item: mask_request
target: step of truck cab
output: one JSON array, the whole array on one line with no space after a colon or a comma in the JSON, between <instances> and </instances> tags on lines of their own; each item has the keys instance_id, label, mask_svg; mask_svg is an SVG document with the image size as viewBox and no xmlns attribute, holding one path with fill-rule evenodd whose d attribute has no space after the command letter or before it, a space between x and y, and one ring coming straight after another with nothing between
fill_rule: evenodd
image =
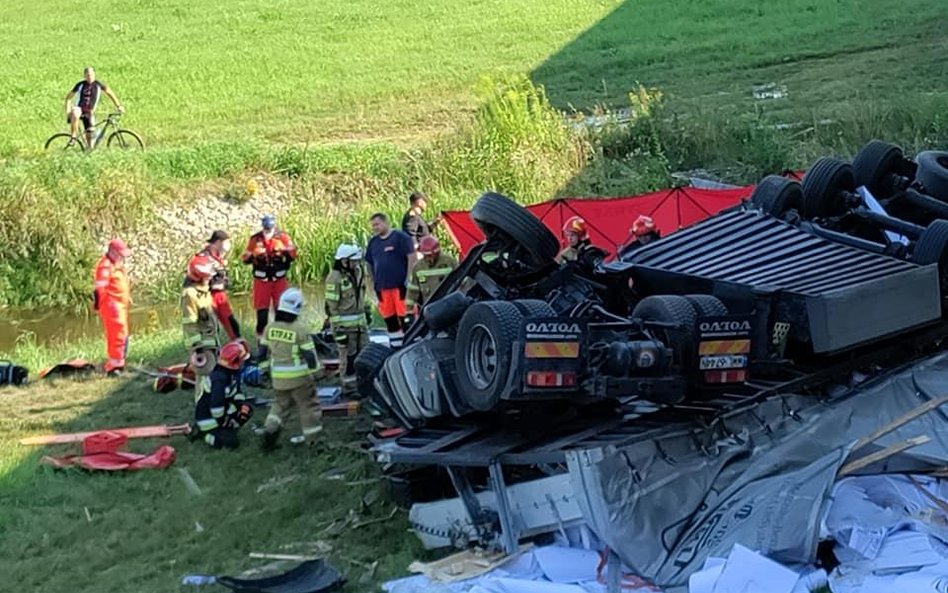
<instances>
[{"instance_id":1,"label":"step of truck cab","mask_svg":"<svg viewBox=\"0 0 948 593\"><path fill-rule=\"evenodd\" d=\"M719 296L768 293L777 295L786 315L805 320L814 352L834 352L923 325L941 318L941 300L937 265L921 266L906 261L840 244L818 237L780 220L754 212L739 211L718 215L647 245L616 266L629 266L651 291L676 293L701 287Z\"/></svg>"}]
</instances>

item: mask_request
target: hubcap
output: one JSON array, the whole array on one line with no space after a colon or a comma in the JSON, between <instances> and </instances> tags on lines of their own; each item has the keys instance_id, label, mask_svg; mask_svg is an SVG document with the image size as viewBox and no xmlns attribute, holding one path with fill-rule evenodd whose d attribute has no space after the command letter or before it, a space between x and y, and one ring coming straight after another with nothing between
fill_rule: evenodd
<instances>
[{"instance_id":1,"label":"hubcap","mask_svg":"<svg viewBox=\"0 0 948 593\"><path fill-rule=\"evenodd\" d=\"M497 346L491 333L485 325L478 324L472 328L470 336L470 345L466 362L468 375L473 385L480 390L486 389L492 382L497 371Z\"/></svg>"}]
</instances>

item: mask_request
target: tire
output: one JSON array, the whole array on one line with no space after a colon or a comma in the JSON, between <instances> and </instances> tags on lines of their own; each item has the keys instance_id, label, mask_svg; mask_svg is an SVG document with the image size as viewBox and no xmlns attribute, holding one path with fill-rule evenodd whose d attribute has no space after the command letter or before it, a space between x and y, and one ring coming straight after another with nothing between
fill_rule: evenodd
<instances>
[{"instance_id":1,"label":"tire","mask_svg":"<svg viewBox=\"0 0 948 593\"><path fill-rule=\"evenodd\" d=\"M55 151L59 150L69 152L82 152L84 149L81 140L73 140L70 134L66 133L57 133L49 138L44 145L45 150Z\"/></svg>"},{"instance_id":2,"label":"tire","mask_svg":"<svg viewBox=\"0 0 948 593\"><path fill-rule=\"evenodd\" d=\"M925 230L916 243L912 255L912 261L917 264L922 265L937 263L943 278L948 270L948 221L942 220L935 220Z\"/></svg>"},{"instance_id":3,"label":"tire","mask_svg":"<svg viewBox=\"0 0 948 593\"><path fill-rule=\"evenodd\" d=\"M666 345L673 349L673 358L680 368L685 369L694 361L696 354L696 339L695 335L697 319L697 313L695 308L685 297L673 295L658 295L644 298L637 304L632 313L632 317L650 321L680 324L680 329L664 329L655 331L665 338Z\"/></svg>"},{"instance_id":4,"label":"tire","mask_svg":"<svg viewBox=\"0 0 948 593\"><path fill-rule=\"evenodd\" d=\"M851 192L855 191L855 184L852 166L845 162L834 158L823 157L817 160L805 175L802 186L804 198L803 205L803 216L808 219L829 217L844 214L848 208L840 192L846 191Z\"/></svg>"},{"instance_id":5,"label":"tire","mask_svg":"<svg viewBox=\"0 0 948 593\"><path fill-rule=\"evenodd\" d=\"M394 353L393 349L382 344L370 342L359 353L353 362L357 380L357 388L361 396L376 400L380 399L373 384L386 359Z\"/></svg>"},{"instance_id":6,"label":"tire","mask_svg":"<svg viewBox=\"0 0 948 593\"><path fill-rule=\"evenodd\" d=\"M132 131L123 129L115 131L109 135L106 143L107 147L112 148L132 150L144 150L144 145L143 141L139 135Z\"/></svg>"},{"instance_id":7,"label":"tire","mask_svg":"<svg viewBox=\"0 0 948 593\"><path fill-rule=\"evenodd\" d=\"M872 140L858 152L853 161L854 182L856 187L865 186L873 196L879 199L885 199L891 197L892 183L886 183L886 179L891 175L897 173L904 158L903 151L899 146L879 140Z\"/></svg>"},{"instance_id":8,"label":"tire","mask_svg":"<svg viewBox=\"0 0 948 593\"><path fill-rule=\"evenodd\" d=\"M697 294L695 295L686 295L685 298L693 307L699 317L715 317L728 315L729 311L722 301L715 297L710 295Z\"/></svg>"},{"instance_id":9,"label":"tire","mask_svg":"<svg viewBox=\"0 0 948 593\"><path fill-rule=\"evenodd\" d=\"M554 261L559 251L559 242L546 226L530 212L515 202L500 194L489 192L482 195L473 206L470 212L471 217L488 238L499 231L514 241L530 254L540 266Z\"/></svg>"},{"instance_id":10,"label":"tire","mask_svg":"<svg viewBox=\"0 0 948 593\"><path fill-rule=\"evenodd\" d=\"M925 193L942 201L948 201L948 152L934 151L925 151L917 155L916 160L918 167L915 181L924 188Z\"/></svg>"},{"instance_id":11,"label":"tire","mask_svg":"<svg viewBox=\"0 0 948 593\"><path fill-rule=\"evenodd\" d=\"M423 318L431 330L438 331L445 330L454 325L460 320L466 310L471 306L472 300L461 292L455 291L423 307L422 312Z\"/></svg>"},{"instance_id":12,"label":"tire","mask_svg":"<svg viewBox=\"0 0 948 593\"><path fill-rule=\"evenodd\" d=\"M791 209L802 210L803 204L803 194L799 182L777 175L769 175L759 182L751 196L751 202L763 212L778 218Z\"/></svg>"},{"instance_id":13,"label":"tire","mask_svg":"<svg viewBox=\"0 0 948 593\"><path fill-rule=\"evenodd\" d=\"M555 317L556 313L552 307L545 301L537 299L523 299L513 301L514 304L524 317Z\"/></svg>"},{"instance_id":14,"label":"tire","mask_svg":"<svg viewBox=\"0 0 948 593\"><path fill-rule=\"evenodd\" d=\"M512 361L512 347L520 332L523 316L513 303L501 301L485 301L473 305L465 313L461 321L456 343L457 387L460 396L468 406L477 411L489 411L497 406L506 387Z\"/></svg>"}]
</instances>

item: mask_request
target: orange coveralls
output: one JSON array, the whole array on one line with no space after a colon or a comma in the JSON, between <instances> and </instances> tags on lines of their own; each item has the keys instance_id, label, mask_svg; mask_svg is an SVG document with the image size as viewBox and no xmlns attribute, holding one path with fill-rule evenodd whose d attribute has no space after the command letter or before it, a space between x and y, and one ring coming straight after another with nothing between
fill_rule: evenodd
<instances>
[{"instance_id":1,"label":"orange coveralls","mask_svg":"<svg viewBox=\"0 0 948 593\"><path fill-rule=\"evenodd\" d=\"M129 330L128 316L130 303L130 289L127 274L123 266L112 261L108 256L104 254L97 263L95 269L95 282L94 286L96 307L104 328L107 358L104 368L105 372L124 368Z\"/></svg>"}]
</instances>

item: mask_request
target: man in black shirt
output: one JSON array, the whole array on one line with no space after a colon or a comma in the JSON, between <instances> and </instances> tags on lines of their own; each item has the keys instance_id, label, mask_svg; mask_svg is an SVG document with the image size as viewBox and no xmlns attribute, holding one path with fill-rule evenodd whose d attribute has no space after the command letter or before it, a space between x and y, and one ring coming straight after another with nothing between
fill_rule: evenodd
<instances>
[{"instance_id":1,"label":"man in black shirt","mask_svg":"<svg viewBox=\"0 0 948 593\"><path fill-rule=\"evenodd\" d=\"M437 217L429 223L424 220L423 215L427 207L427 203L426 196L420 192L414 192L409 196L410 207L403 217L402 222L402 230L411 238L416 251L422 237L431 235L432 230L441 222L441 216Z\"/></svg>"},{"instance_id":2,"label":"man in black shirt","mask_svg":"<svg viewBox=\"0 0 948 593\"><path fill-rule=\"evenodd\" d=\"M72 138L76 139L78 135L78 124L81 119L86 134L87 146L91 147L94 139L94 112L100 97L100 93L105 93L115 106L117 111L121 113L123 108L114 92L103 82L96 80L94 68L87 66L84 70L84 79L76 84L65 97L65 108ZM74 96L76 99L75 104L71 103Z\"/></svg>"}]
</instances>

